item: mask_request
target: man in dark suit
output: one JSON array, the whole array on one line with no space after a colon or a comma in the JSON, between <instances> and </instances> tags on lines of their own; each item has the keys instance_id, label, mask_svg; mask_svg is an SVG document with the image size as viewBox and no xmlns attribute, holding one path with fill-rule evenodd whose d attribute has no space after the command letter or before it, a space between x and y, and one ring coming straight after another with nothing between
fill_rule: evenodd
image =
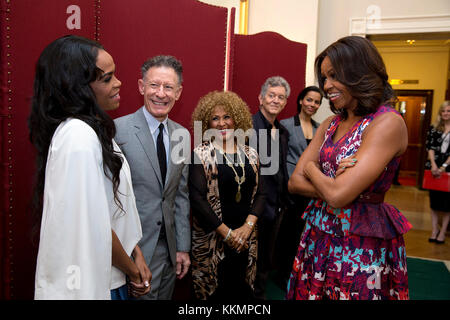
<instances>
[{"instance_id":1,"label":"man in dark suit","mask_svg":"<svg viewBox=\"0 0 450 320\"><path fill-rule=\"evenodd\" d=\"M259 96L260 108L259 112L253 115L253 126L257 133L258 147L261 165L261 176L267 189L266 204L265 209L258 221L258 250L257 271L255 283L255 294L257 298L265 299L265 292L269 272L274 268L273 257L278 228L282 218L284 208L288 202L287 193L288 195L287 186L288 176L286 168L286 161L289 135L287 131L278 121L277 117L286 105L288 97L290 93L290 87L287 81L283 77L275 76L267 79L263 85Z\"/></svg>"},{"instance_id":2,"label":"man in dark suit","mask_svg":"<svg viewBox=\"0 0 450 320\"><path fill-rule=\"evenodd\" d=\"M146 61L142 67L142 79L138 80L139 91L144 96L144 106L134 113L115 120L117 131L115 139L129 162L136 202L142 225L143 236L139 244L152 273L151 288L150 293L143 299L168 300L172 298L176 276L180 279L187 273L190 263L189 253L191 240L189 216L190 209L187 184L188 178L188 162L190 151L190 136L188 130L168 118L168 114L181 95L182 87L182 64L172 56L156 56ZM183 147L181 156L175 152L181 143Z\"/></svg>"},{"instance_id":3,"label":"man in dark suit","mask_svg":"<svg viewBox=\"0 0 450 320\"><path fill-rule=\"evenodd\" d=\"M315 86L308 86L299 93L297 99L297 113L293 116L279 122L289 131L289 138L287 160L287 170L289 178L294 171L297 163L300 157L311 141L316 131L320 124L311 118L317 111L321 104L323 96L321 89ZM311 198L304 197L297 194L290 194L290 205L284 213L283 220L279 231L280 235L277 240L275 258L278 263L278 268L275 280L279 287L286 291L289 278L292 271L294 259L296 255L301 235L304 228L305 222L301 217Z\"/></svg>"}]
</instances>

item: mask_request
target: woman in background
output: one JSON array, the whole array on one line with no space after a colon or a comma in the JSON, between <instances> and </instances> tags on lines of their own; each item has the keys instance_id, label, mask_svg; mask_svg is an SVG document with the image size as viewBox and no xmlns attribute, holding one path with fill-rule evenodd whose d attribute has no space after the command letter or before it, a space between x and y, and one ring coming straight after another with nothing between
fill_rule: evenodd
<instances>
[{"instance_id":1,"label":"woman in background","mask_svg":"<svg viewBox=\"0 0 450 320\"><path fill-rule=\"evenodd\" d=\"M189 177L189 190L193 221L192 238L192 275L195 294L198 299L207 299L213 301L222 301L231 299L250 300L254 299L253 285L255 280L258 242L255 229L258 217L264 208L265 198L261 190L261 183L259 177L259 158L256 150L245 145L244 133L252 127L252 117L246 104L236 93L213 91L201 98L192 116L193 122L201 122L204 142L194 149Z\"/></svg>"},{"instance_id":2,"label":"woman in background","mask_svg":"<svg viewBox=\"0 0 450 320\"><path fill-rule=\"evenodd\" d=\"M431 170L433 176L438 177L444 172L450 172L450 150L449 146L450 142L450 101L444 101L444 103L440 106L436 122L430 129L427 135L426 145L428 152L428 160L425 166L426 169ZM450 218L450 192L439 191L435 190L429 190L430 203L432 223L432 234L428 241L443 245L445 241L445 236ZM439 215L442 215L442 224L440 230L438 225Z\"/></svg>"},{"instance_id":3,"label":"woman in background","mask_svg":"<svg viewBox=\"0 0 450 320\"><path fill-rule=\"evenodd\" d=\"M289 131L289 137L287 159L287 171L290 178L300 157L311 141L320 124L311 118L317 111L322 103L323 93L317 86L308 86L301 91L297 98L297 114L292 117L279 121ZM290 273L292 269L292 265L298 246L299 240L305 224L301 217L310 199L296 194L290 194L290 202L288 209L285 213L281 224L276 246L276 259L278 262L278 275L275 280L284 291L286 288Z\"/></svg>"},{"instance_id":4,"label":"woman in background","mask_svg":"<svg viewBox=\"0 0 450 320\"><path fill-rule=\"evenodd\" d=\"M34 207L37 214L41 218L40 239L35 279L35 299L127 299L126 275L131 282L130 293L136 297L150 291L151 274L137 243L143 235L133 193L128 163L113 140L115 133L114 123L105 111L118 108L120 100L119 92L121 83L115 76L115 65L111 56L97 42L77 36L65 36L52 42L44 49L37 62L31 113L29 119L30 139L37 150L37 178L34 194Z\"/></svg>"}]
</instances>

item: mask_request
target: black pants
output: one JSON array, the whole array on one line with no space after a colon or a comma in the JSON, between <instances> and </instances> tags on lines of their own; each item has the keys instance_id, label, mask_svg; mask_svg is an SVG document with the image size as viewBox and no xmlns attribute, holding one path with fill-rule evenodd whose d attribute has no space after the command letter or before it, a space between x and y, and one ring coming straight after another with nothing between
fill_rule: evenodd
<instances>
[{"instance_id":1,"label":"black pants","mask_svg":"<svg viewBox=\"0 0 450 320\"><path fill-rule=\"evenodd\" d=\"M246 281L246 272L248 261L248 249L239 253L225 245L224 251L225 257L218 265L218 287L208 300L213 301L221 302L229 300L234 300L245 301L254 300L254 295L253 291Z\"/></svg>"},{"instance_id":2,"label":"black pants","mask_svg":"<svg viewBox=\"0 0 450 320\"><path fill-rule=\"evenodd\" d=\"M255 282L255 295L257 299L266 299L265 292L270 271L274 270L275 262L274 260L275 246L276 241L281 220L284 212L278 209L278 215L273 219L262 218L258 219L258 247L257 270Z\"/></svg>"},{"instance_id":3,"label":"black pants","mask_svg":"<svg viewBox=\"0 0 450 320\"><path fill-rule=\"evenodd\" d=\"M274 255L275 267L277 274L278 280L287 284L292 268L294 259L297 253L300 238L306 222L301 217L308 204L310 199L302 197L298 195L291 195L292 205L287 208L283 215L275 245L275 251Z\"/></svg>"}]
</instances>

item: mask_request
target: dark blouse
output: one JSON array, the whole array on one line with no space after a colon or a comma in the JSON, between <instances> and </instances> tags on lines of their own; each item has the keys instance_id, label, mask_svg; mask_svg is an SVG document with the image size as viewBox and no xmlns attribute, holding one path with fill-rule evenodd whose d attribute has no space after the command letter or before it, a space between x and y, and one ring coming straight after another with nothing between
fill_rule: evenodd
<instances>
[{"instance_id":1,"label":"dark blouse","mask_svg":"<svg viewBox=\"0 0 450 320\"><path fill-rule=\"evenodd\" d=\"M427 150L434 150L435 157L435 161L438 167L439 167L447 160L450 155L450 149L448 146L445 152L441 152L441 148L443 141L443 132L436 129L432 126L428 132L426 142L426 146ZM425 165L425 169L431 169L431 163L429 159ZM449 165L446 169L447 172L449 172L450 167Z\"/></svg>"},{"instance_id":2,"label":"dark blouse","mask_svg":"<svg viewBox=\"0 0 450 320\"><path fill-rule=\"evenodd\" d=\"M241 152L241 159L245 159L245 181L241 186L241 198L240 202L236 202L236 194L238 190L238 185L235 179L235 173L226 163L221 153L217 151L218 171L218 184L222 214L222 222L214 212L206 198L207 190L206 178L203 166L194 153L193 156L194 162L190 165L189 182L189 192L192 214L195 215L203 229L207 232L213 231L223 223L233 229L241 227L250 213L258 217L264 209L265 200L262 179L259 179L259 184L255 195L253 205L251 202L252 193L255 186L255 174L247 158ZM234 167L239 176L242 177L242 167L238 165ZM237 154L227 154L230 160L233 155L237 158ZM238 163L238 158L233 162Z\"/></svg>"}]
</instances>

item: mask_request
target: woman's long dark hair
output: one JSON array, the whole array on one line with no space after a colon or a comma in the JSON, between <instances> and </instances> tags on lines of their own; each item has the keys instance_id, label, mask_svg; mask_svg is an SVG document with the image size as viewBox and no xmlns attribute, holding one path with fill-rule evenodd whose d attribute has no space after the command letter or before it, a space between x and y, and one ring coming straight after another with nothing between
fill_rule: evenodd
<instances>
[{"instance_id":1,"label":"woman's long dark hair","mask_svg":"<svg viewBox=\"0 0 450 320\"><path fill-rule=\"evenodd\" d=\"M28 124L30 135L30 140L37 150L36 165L36 178L32 205L35 216L39 221L42 214L45 173L48 152L52 137L59 124L69 118L75 118L84 121L96 132L102 148L103 164L104 173L112 180L115 201L121 206L117 196L118 188L120 180L119 176L122 163L121 157L114 152L112 140L116 132L113 120L98 104L94 93L90 86L91 82L95 81L100 74L100 70L96 66L98 51L103 48L100 44L92 40L77 36L70 35L58 39L49 44L42 52L36 65L36 72L34 82L34 92Z\"/></svg>"},{"instance_id":2,"label":"woman's long dark hair","mask_svg":"<svg viewBox=\"0 0 450 320\"><path fill-rule=\"evenodd\" d=\"M321 66L324 59L328 56L334 69L336 75L336 79L347 87L351 95L358 101L358 105L355 111L355 115L362 116L375 112L381 104L388 104L392 105L396 99L395 93L388 81L388 77L383 60L376 48L368 39L357 36L349 36L340 39L329 46L322 53L318 55L315 61L315 70L319 85L322 90L324 89L324 79L321 74ZM330 100L330 108L335 113L342 113L345 118L347 115L346 110L337 110Z\"/></svg>"}]
</instances>

